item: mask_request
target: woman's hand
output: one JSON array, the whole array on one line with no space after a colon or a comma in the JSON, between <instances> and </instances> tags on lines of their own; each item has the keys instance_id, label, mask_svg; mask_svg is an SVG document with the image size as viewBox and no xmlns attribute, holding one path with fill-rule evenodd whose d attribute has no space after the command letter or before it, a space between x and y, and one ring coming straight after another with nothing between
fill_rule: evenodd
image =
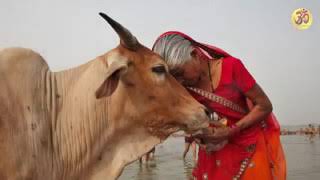
<instances>
[{"instance_id":1,"label":"woman's hand","mask_svg":"<svg viewBox=\"0 0 320 180\"><path fill-rule=\"evenodd\" d=\"M214 128L213 129L213 134L208 138L208 142L211 143L217 144L222 142L223 141L228 140L231 134L231 131L229 127L216 127Z\"/></svg>"},{"instance_id":2,"label":"woman's hand","mask_svg":"<svg viewBox=\"0 0 320 180\"><path fill-rule=\"evenodd\" d=\"M231 131L229 127L224 127L212 127L208 128L206 132L203 134L201 134L194 136L196 142L201 148L205 149L207 153L210 153L214 151L218 151L222 149L228 142L228 138L229 138L232 131Z\"/></svg>"},{"instance_id":3,"label":"woman's hand","mask_svg":"<svg viewBox=\"0 0 320 180\"><path fill-rule=\"evenodd\" d=\"M217 122L218 123L214 123L214 127L210 127L205 130L203 134L200 134L193 136L194 138L199 139L198 142L201 141L201 144L210 144L208 143L214 144L218 144L228 139L232 133L231 128L228 127L223 125L222 124Z\"/></svg>"},{"instance_id":4,"label":"woman's hand","mask_svg":"<svg viewBox=\"0 0 320 180\"><path fill-rule=\"evenodd\" d=\"M204 149L205 149L207 153L211 153L212 152L221 150L228 142L229 141L225 140L218 144L209 143L209 144L204 145Z\"/></svg>"}]
</instances>

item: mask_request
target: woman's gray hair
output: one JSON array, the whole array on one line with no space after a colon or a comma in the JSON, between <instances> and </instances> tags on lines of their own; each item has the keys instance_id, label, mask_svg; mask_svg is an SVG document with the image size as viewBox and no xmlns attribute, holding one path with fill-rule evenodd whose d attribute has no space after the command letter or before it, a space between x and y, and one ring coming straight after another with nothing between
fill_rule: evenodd
<instances>
[{"instance_id":1,"label":"woman's gray hair","mask_svg":"<svg viewBox=\"0 0 320 180\"><path fill-rule=\"evenodd\" d=\"M172 35L167 35L158 40L154 45L153 50L153 51L161 56L171 68L184 64L190 60L191 60L191 52L195 49L193 45L192 45L190 41L179 35L175 34L170 34Z\"/></svg>"}]
</instances>

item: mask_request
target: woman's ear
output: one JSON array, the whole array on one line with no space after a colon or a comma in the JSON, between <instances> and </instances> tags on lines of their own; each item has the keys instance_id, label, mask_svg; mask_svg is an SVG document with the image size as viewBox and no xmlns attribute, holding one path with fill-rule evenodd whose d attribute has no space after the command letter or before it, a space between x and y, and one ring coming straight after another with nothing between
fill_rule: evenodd
<instances>
[{"instance_id":1,"label":"woman's ear","mask_svg":"<svg viewBox=\"0 0 320 180\"><path fill-rule=\"evenodd\" d=\"M191 51L190 56L194 58L196 58L198 56L198 52L196 51L199 51L195 49Z\"/></svg>"}]
</instances>

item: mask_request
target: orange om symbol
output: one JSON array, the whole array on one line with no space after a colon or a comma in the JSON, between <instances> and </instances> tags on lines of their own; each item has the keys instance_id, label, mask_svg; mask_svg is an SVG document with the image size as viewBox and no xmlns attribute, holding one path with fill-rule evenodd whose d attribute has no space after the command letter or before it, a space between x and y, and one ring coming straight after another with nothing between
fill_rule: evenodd
<instances>
[{"instance_id":1,"label":"orange om symbol","mask_svg":"<svg viewBox=\"0 0 320 180\"><path fill-rule=\"evenodd\" d=\"M296 12L297 18L297 20L295 20L295 23L299 25L303 23L307 24L309 21L309 15L307 10L306 9L302 9L302 10Z\"/></svg>"}]
</instances>

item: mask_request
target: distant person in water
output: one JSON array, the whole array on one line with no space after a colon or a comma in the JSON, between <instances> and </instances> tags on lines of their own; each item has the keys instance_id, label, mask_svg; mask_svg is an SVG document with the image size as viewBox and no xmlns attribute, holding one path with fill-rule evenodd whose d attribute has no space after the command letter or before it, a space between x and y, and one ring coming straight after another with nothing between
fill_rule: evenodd
<instances>
[{"instance_id":1,"label":"distant person in water","mask_svg":"<svg viewBox=\"0 0 320 180\"><path fill-rule=\"evenodd\" d=\"M190 148L191 145L192 151L192 156L194 161L196 161L197 160L196 147L195 139L190 136L191 135L186 135L185 138L185 149L183 153L183 158L185 159L186 156Z\"/></svg>"},{"instance_id":2,"label":"distant person in water","mask_svg":"<svg viewBox=\"0 0 320 180\"><path fill-rule=\"evenodd\" d=\"M139 162L142 163L147 163L148 161L153 159L154 157L155 151L155 147L153 147L153 148L139 159Z\"/></svg>"},{"instance_id":3,"label":"distant person in water","mask_svg":"<svg viewBox=\"0 0 320 180\"><path fill-rule=\"evenodd\" d=\"M309 124L307 129L306 133L310 142L313 143L314 141L314 139L316 135L316 131L315 127L311 124Z\"/></svg>"}]
</instances>

